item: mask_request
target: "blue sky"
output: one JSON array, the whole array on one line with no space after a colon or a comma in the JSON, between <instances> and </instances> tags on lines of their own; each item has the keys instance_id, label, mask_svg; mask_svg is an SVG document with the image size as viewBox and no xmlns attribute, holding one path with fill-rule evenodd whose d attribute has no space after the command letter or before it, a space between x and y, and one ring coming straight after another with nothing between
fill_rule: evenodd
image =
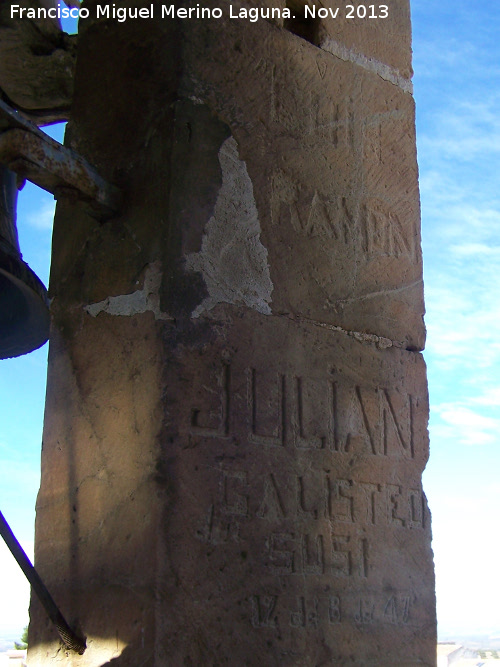
<instances>
[{"instance_id":1,"label":"blue sky","mask_svg":"<svg viewBox=\"0 0 500 667\"><path fill-rule=\"evenodd\" d=\"M40 459L48 346L44 344L42 348L22 357L0 361L0 421L0 510L4 515L18 539L32 558L34 510L40 477ZM20 246L24 259L47 286L50 266L50 249L54 203L53 196L28 183L19 195L18 210L18 227ZM0 538L0 637L16 636L28 622L27 602L29 595L29 588L20 570ZM63 127L46 128L55 139L62 140Z\"/></svg>"},{"instance_id":2,"label":"blue sky","mask_svg":"<svg viewBox=\"0 0 500 667\"><path fill-rule=\"evenodd\" d=\"M500 322L500 10L495 2L487 0L413 0L414 78L421 193L428 341L425 356L428 366L431 406L431 459L423 479L432 513L437 584L439 630L441 637L481 631L500 634L500 580L497 576L500 547L500 342L497 332ZM27 550L32 551L34 511L38 483L47 347L19 359L0 362L0 507ZM51 226L54 204L51 196L28 184L20 197L18 224L23 257L47 284L49 267ZM5 547L0 542L0 637L19 634L27 619L27 587ZM5 605L5 591L16 591L15 598ZM56 127L50 131L60 141L63 129Z\"/></svg>"},{"instance_id":3,"label":"blue sky","mask_svg":"<svg viewBox=\"0 0 500 667\"><path fill-rule=\"evenodd\" d=\"M425 287L428 337L426 353L431 404L431 459L423 479L432 511L437 586L439 630L442 635L483 630L500 633L500 581L497 576L500 545L498 526L500 510L500 340L497 335L500 319L500 10L495 2L442 1L415 0L412 6L414 38L414 82L417 107L417 140L420 175Z\"/></svg>"}]
</instances>

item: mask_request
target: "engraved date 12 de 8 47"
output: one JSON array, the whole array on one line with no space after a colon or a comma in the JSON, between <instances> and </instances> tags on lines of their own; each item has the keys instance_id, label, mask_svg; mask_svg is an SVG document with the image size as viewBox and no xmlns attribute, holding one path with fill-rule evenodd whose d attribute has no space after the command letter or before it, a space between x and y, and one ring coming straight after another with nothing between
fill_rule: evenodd
<instances>
[{"instance_id":1,"label":"engraved date 12 de 8 47","mask_svg":"<svg viewBox=\"0 0 500 667\"><path fill-rule=\"evenodd\" d=\"M334 594L314 596L297 596L295 599L281 595L269 594L257 594L249 597L252 625L256 628L263 629L267 628L275 629L286 624L293 628L316 629L325 624L330 626L353 621L358 625L385 624L404 626L411 623L411 613L416 601L415 595L410 591L393 591L385 593L359 594L340 596Z\"/></svg>"}]
</instances>

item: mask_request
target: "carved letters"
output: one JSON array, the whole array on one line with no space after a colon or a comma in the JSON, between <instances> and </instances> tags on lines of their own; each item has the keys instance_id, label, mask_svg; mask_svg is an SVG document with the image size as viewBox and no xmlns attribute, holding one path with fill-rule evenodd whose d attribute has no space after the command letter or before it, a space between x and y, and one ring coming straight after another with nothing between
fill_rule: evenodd
<instances>
[{"instance_id":1,"label":"carved letters","mask_svg":"<svg viewBox=\"0 0 500 667\"><path fill-rule=\"evenodd\" d=\"M326 450L337 453L361 453L377 456L415 459L414 424L414 398L410 394L402 395L383 387L365 388L358 386L342 386L332 377L319 380L266 371L258 371L254 368L247 369L247 398L243 413L231 414L231 367L224 363L210 391L213 408L206 416L196 405L191 408L189 432L192 436L211 438L228 437L243 425L249 444L267 447L292 447L305 450Z\"/></svg>"},{"instance_id":2,"label":"carved letters","mask_svg":"<svg viewBox=\"0 0 500 667\"><path fill-rule=\"evenodd\" d=\"M252 625L257 628L276 628L285 623L293 628L317 630L324 625L336 626L348 622L353 622L357 625L364 626L379 623L405 626L411 622L411 613L415 603L415 596L409 591L397 591L387 594L375 593L360 595L355 594L303 596L292 597L276 595L252 595L250 601Z\"/></svg>"},{"instance_id":3,"label":"carved letters","mask_svg":"<svg viewBox=\"0 0 500 667\"><path fill-rule=\"evenodd\" d=\"M416 259L417 248L416 241L417 237L415 223L409 226L409 229L405 229L400 218L395 211L390 210L385 203L377 199L372 199L362 202L359 218L359 224L363 239L362 244L363 250L368 256L379 255L396 256L406 255Z\"/></svg>"},{"instance_id":4,"label":"carved letters","mask_svg":"<svg viewBox=\"0 0 500 667\"><path fill-rule=\"evenodd\" d=\"M350 150L354 150L354 123L353 100L348 97L340 99L335 99L325 96L323 87L317 90L308 87L300 91L286 80L286 73L277 73L272 69L271 74L271 121L275 124L277 132L284 131L289 135L297 135L303 141L309 138L325 142L334 147L341 145L348 146ZM304 113L296 114L289 110L301 108Z\"/></svg>"},{"instance_id":5,"label":"carved letters","mask_svg":"<svg viewBox=\"0 0 500 667\"><path fill-rule=\"evenodd\" d=\"M376 198L369 198L358 200L353 197L326 195L314 190L297 190L283 174L276 174L274 181L272 211L275 224L280 221L289 223L292 229L299 234L308 238L318 237L328 243L341 243L356 250L368 260L378 256L407 257L416 261L418 252L418 236L416 230L417 221L412 218L405 220L383 200Z\"/></svg>"},{"instance_id":6,"label":"carved letters","mask_svg":"<svg viewBox=\"0 0 500 667\"><path fill-rule=\"evenodd\" d=\"M220 395L219 405L213 412L216 414L210 414L207 425L202 421L200 408L194 406L191 411L190 433L198 435L212 437L223 437L228 435L229 431L230 390L230 366L227 364L222 364L220 373L217 379Z\"/></svg>"},{"instance_id":7,"label":"carved letters","mask_svg":"<svg viewBox=\"0 0 500 667\"><path fill-rule=\"evenodd\" d=\"M406 532L427 530L426 502L420 484L420 468L426 453L425 430L417 427L426 406L405 389L405 382L382 384L384 372L377 373L371 383L361 383L356 373L317 365L305 369L273 359L268 366L240 364L237 356L226 351L220 364L212 363L210 375L194 379L190 389L191 403L183 406L182 441L187 450L203 452L207 457L203 475L211 490L207 508L201 508L196 528L197 539L224 554L239 550L254 572L261 575L264 589L249 597L249 617L254 628L276 631L284 624L298 632L349 623L364 626L383 623L403 626L410 622L413 596L406 592L383 593L377 590L385 557L379 540L404 541ZM399 550L387 551L399 558Z\"/></svg>"},{"instance_id":8,"label":"carved letters","mask_svg":"<svg viewBox=\"0 0 500 667\"><path fill-rule=\"evenodd\" d=\"M253 479L244 471L227 470L221 467L218 472L221 490L219 502L216 506L216 515L227 518L236 517L240 519L260 519L270 523L286 519L298 521L304 518L309 526L317 525L326 519L337 526L380 526L411 529L425 529L425 503L422 489L387 483L377 483L336 478L329 472L310 469L302 475L268 473ZM308 546L309 551L314 547Z\"/></svg>"},{"instance_id":9,"label":"carved letters","mask_svg":"<svg viewBox=\"0 0 500 667\"><path fill-rule=\"evenodd\" d=\"M256 628L271 627L276 627L276 620L273 616L277 600L277 596L273 595L254 595L251 597L252 611L252 623Z\"/></svg>"}]
</instances>

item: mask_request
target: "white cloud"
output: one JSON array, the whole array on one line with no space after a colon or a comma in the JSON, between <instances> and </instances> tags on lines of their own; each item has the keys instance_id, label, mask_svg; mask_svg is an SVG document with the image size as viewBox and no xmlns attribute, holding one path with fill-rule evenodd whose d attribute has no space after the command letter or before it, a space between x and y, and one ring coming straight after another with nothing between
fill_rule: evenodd
<instances>
[{"instance_id":1,"label":"white cloud","mask_svg":"<svg viewBox=\"0 0 500 667\"><path fill-rule=\"evenodd\" d=\"M496 154L500 154L500 119L496 111L499 104L499 94L491 94L478 102L473 102L468 98L461 97L449 98L439 109L434 111L432 118L432 126L426 134L419 136L419 151L440 161L452 158L460 163L475 161Z\"/></svg>"},{"instance_id":2,"label":"white cloud","mask_svg":"<svg viewBox=\"0 0 500 667\"><path fill-rule=\"evenodd\" d=\"M434 363L452 370L454 366L472 369L491 367L492 373L500 374L500 345L496 334L500 320L500 283L496 278L500 273L500 201L495 200L496 195L491 195L482 201L460 202L460 194L455 186L443 192L443 179L434 183L429 178L426 185L424 223L424 245L425 283L428 337L427 353Z\"/></svg>"},{"instance_id":3,"label":"white cloud","mask_svg":"<svg viewBox=\"0 0 500 667\"><path fill-rule=\"evenodd\" d=\"M431 458L424 477L433 519L439 629L441 633L456 628L461 632L488 631L491 625L498 633L498 599L500 595L500 580L496 575L500 553L500 535L496 529L500 508L500 489L497 480L500 461L500 339L498 332L500 321L500 200L497 177L500 170L500 88L498 16L481 3L423 0L413 3L415 89L417 108L417 134L422 204L423 237L428 337L426 356L430 381L431 413Z\"/></svg>"},{"instance_id":4,"label":"white cloud","mask_svg":"<svg viewBox=\"0 0 500 667\"><path fill-rule=\"evenodd\" d=\"M438 235L448 241L478 241L489 240L498 243L498 232L500 228L500 200L495 193L481 193L480 197L471 199L464 196L464 189L458 178L452 183L438 173L433 172L420 180L420 185L423 207L424 230L432 239Z\"/></svg>"},{"instance_id":5,"label":"white cloud","mask_svg":"<svg viewBox=\"0 0 500 667\"><path fill-rule=\"evenodd\" d=\"M442 33L439 39L420 39L415 55L414 67L416 80L435 79L445 71L456 75L463 71L464 67L473 63L473 56L477 51L476 46L469 41L462 40ZM435 6L431 3L428 11L435 12ZM437 23L432 27L436 28Z\"/></svg>"},{"instance_id":6,"label":"white cloud","mask_svg":"<svg viewBox=\"0 0 500 667\"><path fill-rule=\"evenodd\" d=\"M491 386L484 388L484 391L480 395L473 398L471 400L472 403L479 405L491 407L500 407L500 386Z\"/></svg>"},{"instance_id":7,"label":"white cloud","mask_svg":"<svg viewBox=\"0 0 500 667\"><path fill-rule=\"evenodd\" d=\"M431 427L431 435L438 441L444 438L465 445L483 445L500 444L500 419L482 414L478 411L474 410L467 406L459 403L447 403L436 406L434 409L441 422Z\"/></svg>"},{"instance_id":8,"label":"white cloud","mask_svg":"<svg viewBox=\"0 0 500 667\"><path fill-rule=\"evenodd\" d=\"M493 378L499 375L500 363L500 344L497 333L500 320L500 296L498 286L489 287L488 282L492 267L483 267L485 274L478 270L477 277L447 275L445 270L426 283L426 320L428 333L427 346L427 355L432 362L450 371L454 369L487 370Z\"/></svg>"},{"instance_id":9,"label":"white cloud","mask_svg":"<svg viewBox=\"0 0 500 667\"><path fill-rule=\"evenodd\" d=\"M464 529L457 528L454 534L450 535L448 544L443 548L436 566L436 585L438 619L446 619L446 628L455 628L464 633L484 632L494 626L498 615L497 602L500 595L500 582L491 574L496 571L500 552L499 538L484 526L471 533L466 533Z\"/></svg>"},{"instance_id":10,"label":"white cloud","mask_svg":"<svg viewBox=\"0 0 500 667\"><path fill-rule=\"evenodd\" d=\"M43 231L52 230L56 201L50 201L44 200L37 210L29 213L26 217L26 223L32 227Z\"/></svg>"},{"instance_id":11,"label":"white cloud","mask_svg":"<svg viewBox=\"0 0 500 667\"><path fill-rule=\"evenodd\" d=\"M478 259L482 256L489 260L494 259L500 259L500 246L489 246L483 243L473 242L467 243L453 244L449 246L450 252L460 257L473 258L473 257Z\"/></svg>"}]
</instances>

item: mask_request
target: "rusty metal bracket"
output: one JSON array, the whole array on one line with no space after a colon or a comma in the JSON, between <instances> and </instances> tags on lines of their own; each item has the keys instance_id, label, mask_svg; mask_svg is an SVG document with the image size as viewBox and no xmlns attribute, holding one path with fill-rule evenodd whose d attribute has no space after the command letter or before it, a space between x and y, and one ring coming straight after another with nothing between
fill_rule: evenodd
<instances>
[{"instance_id":1,"label":"rusty metal bracket","mask_svg":"<svg viewBox=\"0 0 500 667\"><path fill-rule=\"evenodd\" d=\"M56 199L64 197L83 201L88 204L91 214L100 219L112 217L119 212L122 200L122 193L117 187L106 182L97 172L94 167L78 154L54 140L0 99L0 163L54 195Z\"/></svg>"}]
</instances>

